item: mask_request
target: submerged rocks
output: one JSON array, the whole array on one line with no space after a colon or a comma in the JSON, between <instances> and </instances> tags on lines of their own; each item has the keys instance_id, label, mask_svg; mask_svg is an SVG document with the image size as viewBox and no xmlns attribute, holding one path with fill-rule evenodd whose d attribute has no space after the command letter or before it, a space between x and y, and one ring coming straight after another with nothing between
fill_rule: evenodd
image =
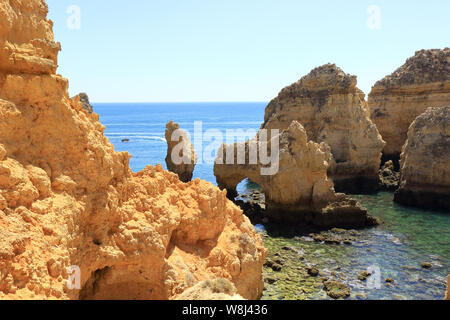
<instances>
[{"instance_id":1,"label":"submerged rocks","mask_svg":"<svg viewBox=\"0 0 450 320\"><path fill-rule=\"evenodd\" d=\"M385 144L373 122L370 120L363 92L356 87L357 81L356 76L352 76L345 73L334 64L328 64L312 70L309 74L290 86L283 89L275 99L270 102L266 109L264 123L261 128L284 130L289 127L292 121L296 120L304 126L309 139L317 143L325 142L330 146L334 161L328 170L337 191L360 193L373 191L377 188L378 172L380 166L381 152Z\"/></svg>"},{"instance_id":2,"label":"submerged rocks","mask_svg":"<svg viewBox=\"0 0 450 320\"><path fill-rule=\"evenodd\" d=\"M386 143L384 150L384 158L398 160L404 144L407 139L407 132L412 122L429 107L438 107L450 105L450 47L442 50L437 49L417 51L414 56L408 59L404 65L399 68L392 74L377 82L369 95L368 100L372 120L376 125Z\"/></svg>"},{"instance_id":3,"label":"submerged rocks","mask_svg":"<svg viewBox=\"0 0 450 320\"><path fill-rule=\"evenodd\" d=\"M297 121L293 121L289 127L279 135L272 138L269 144L273 145L279 141L279 157L277 165L278 170L270 175L264 175L261 170L263 166L259 164L252 165L248 164L225 164L226 155L230 148L223 145L219 151L214 170L219 187L226 189L234 196L237 184L247 178L260 185L265 196L266 204L266 213L273 221L288 222L306 222L323 227L361 227L373 224L365 209L360 206L356 201L349 199L343 194L336 194L333 187L333 182L327 178L327 173L332 157L329 147L324 143L318 144L307 140L306 130ZM243 143L237 143L231 146L235 151L241 149L246 150L247 157L252 144L259 144L258 137ZM234 163L238 163L237 158L238 152L234 152L235 159Z\"/></svg>"},{"instance_id":4,"label":"submerged rocks","mask_svg":"<svg viewBox=\"0 0 450 320\"><path fill-rule=\"evenodd\" d=\"M450 106L447 107L429 108L413 122L408 132L408 139L403 149L400 161L401 169L400 187L395 194L395 201L402 204L424 208L437 209L450 209Z\"/></svg>"},{"instance_id":5,"label":"submerged rocks","mask_svg":"<svg viewBox=\"0 0 450 320\"><path fill-rule=\"evenodd\" d=\"M344 299L350 297L351 293L351 290L345 283L337 281L332 280L328 280L324 282L324 289L329 297L330 297L337 300L338 299Z\"/></svg>"},{"instance_id":6,"label":"submerged rocks","mask_svg":"<svg viewBox=\"0 0 450 320\"><path fill-rule=\"evenodd\" d=\"M197 157L193 147L187 135L186 131L180 129L178 124L171 121L166 124L165 137L168 145L167 154L165 159L168 170L177 174L182 182L187 182L191 181L197 160Z\"/></svg>"},{"instance_id":7,"label":"submerged rocks","mask_svg":"<svg viewBox=\"0 0 450 320\"><path fill-rule=\"evenodd\" d=\"M237 294L248 299L257 299L263 294L262 267L266 254L261 238L239 208L226 198L226 194L208 182L197 180L187 184L181 182L175 174L163 170L161 166L149 167L135 174L129 167L129 154L115 151L113 146L104 135L104 127L98 120L98 116L85 109L80 101L68 98L68 81L56 74L56 52L59 46L53 42L52 23L46 19L47 7L43 0L16 1L0 0L0 194L0 299L170 299L178 296L201 281L225 278L234 285ZM72 291L66 284L72 274L75 285Z\"/></svg>"}]
</instances>

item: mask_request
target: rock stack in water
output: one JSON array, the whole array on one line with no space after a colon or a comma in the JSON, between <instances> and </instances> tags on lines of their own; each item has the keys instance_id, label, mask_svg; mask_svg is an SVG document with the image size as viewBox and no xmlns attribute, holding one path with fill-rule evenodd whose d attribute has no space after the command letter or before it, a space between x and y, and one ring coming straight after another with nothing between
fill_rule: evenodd
<instances>
[{"instance_id":1,"label":"rock stack in water","mask_svg":"<svg viewBox=\"0 0 450 320\"><path fill-rule=\"evenodd\" d=\"M259 149L260 135L244 143L237 143L231 146L222 146L218 153L214 170L219 187L227 190L234 195L238 183L247 178L260 185L265 196L266 202L266 213L272 220L291 223L304 222L323 227L361 227L375 224L375 220L367 215L367 211L355 201L347 198L344 194L336 194L332 182L326 174L333 159L329 146L324 143L318 144L308 140L305 129L297 121L293 121L290 126L278 136L273 137L268 146L269 150L274 143L279 140L279 158L277 164L273 163L269 165L253 164L249 162L251 151ZM239 150L245 150L246 164L238 164ZM227 164L227 152L234 152L234 164Z\"/></svg>"},{"instance_id":2,"label":"rock stack in water","mask_svg":"<svg viewBox=\"0 0 450 320\"><path fill-rule=\"evenodd\" d=\"M385 159L398 161L402 148L407 138L407 132L412 122L429 107L450 106L450 49L446 48L442 50L435 49L431 50L423 50L416 52L414 56L408 59L404 65L399 68L392 74L377 82L369 95L368 100L372 120L376 125L386 143L383 153Z\"/></svg>"},{"instance_id":3,"label":"rock stack in water","mask_svg":"<svg viewBox=\"0 0 450 320\"><path fill-rule=\"evenodd\" d=\"M331 148L335 164L330 167L329 174L335 185L337 191L356 193L375 191L378 185L378 172L380 168L381 154L384 143L375 125L370 120L364 93L356 87L357 78L345 73L334 64L328 64L313 70L297 82L283 89L275 99L270 102L266 109L264 123L261 128L285 130L294 119L301 123L306 130L309 139L318 143L326 142Z\"/></svg>"},{"instance_id":4,"label":"rock stack in water","mask_svg":"<svg viewBox=\"0 0 450 320\"><path fill-rule=\"evenodd\" d=\"M401 155L400 164L401 169L400 186L395 195L395 201L402 204L425 208L436 209L450 209L450 106L446 107L428 108L426 112L417 117L410 127L408 133L408 138Z\"/></svg>"},{"instance_id":5,"label":"rock stack in water","mask_svg":"<svg viewBox=\"0 0 450 320\"><path fill-rule=\"evenodd\" d=\"M167 154L165 159L168 170L177 174L182 182L188 182L192 180L193 173L197 161L197 157L195 153L194 148L189 139L186 132L180 129L178 124L171 121L166 124L165 137L168 145Z\"/></svg>"},{"instance_id":6,"label":"rock stack in water","mask_svg":"<svg viewBox=\"0 0 450 320\"><path fill-rule=\"evenodd\" d=\"M129 153L115 152L113 146L103 134L104 129L97 116L85 109L80 101L68 98L68 81L56 74L57 56L60 46L54 42L51 21L46 19L48 8L43 0L12 1L0 0L0 275L0 299L168 299L175 298L201 281L224 278L231 282L239 295L247 299L255 299L261 296L263 287L262 267L266 252L262 245L262 240L241 210L226 198L226 194L208 182L197 180L187 184L180 181L176 175L163 170L161 166L149 167L135 174L129 169ZM67 286L66 281L72 274L73 286Z\"/></svg>"}]
</instances>

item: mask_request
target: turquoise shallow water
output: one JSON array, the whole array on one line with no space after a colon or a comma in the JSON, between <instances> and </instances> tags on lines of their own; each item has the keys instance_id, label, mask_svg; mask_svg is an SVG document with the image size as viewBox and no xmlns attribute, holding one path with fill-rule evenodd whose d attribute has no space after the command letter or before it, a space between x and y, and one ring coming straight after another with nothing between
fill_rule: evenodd
<instances>
[{"instance_id":1,"label":"turquoise shallow water","mask_svg":"<svg viewBox=\"0 0 450 320\"><path fill-rule=\"evenodd\" d=\"M286 244L306 252L313 259L312 263L325 274L333 272L334 268L338 268L345 281L352 289L352 299L360 292L370 299L442 299L445 287L445 276L450 273L450 214L431 212L402 207L393 203L393 193L381 193L377 195L360 195L354 196L369 210L370 214L381 218L385 223L376 228L359 231L356 241L350 246L334 246L312 242L306 238L295 239L291 236L271 236L266 242L268 246ZM178 122L182 128L193 134L194 121L202 121L203 130L215 129L225 133L225 129L258 129L263 120L266 103L189 103L161 104L94 104L94 108L106 128L105 134L119 151L127 151L134 157L129 161L133 170L138 171L149 165L162 164L165 168L166 144L164 139L165 123L170 120ZM363 270L369 266L378 267L383 281L380 289L368 289L356 279L359 271ZM215 183L212 164L198 164L193 176ZM282 284L284 289L295 293L301 285L292 280ZM314 290L305 297L311 299L322 299L327 297L322 290ZM243 182L239 187L239 192L245 192L257 186ZM429 270L421 269L421 262L432 262L433 268ZM384 284L384 278L395 278L395 284L389 287ZM122 142L122 139L130 139L130 142Z\"/></svg>"}]
</instances>

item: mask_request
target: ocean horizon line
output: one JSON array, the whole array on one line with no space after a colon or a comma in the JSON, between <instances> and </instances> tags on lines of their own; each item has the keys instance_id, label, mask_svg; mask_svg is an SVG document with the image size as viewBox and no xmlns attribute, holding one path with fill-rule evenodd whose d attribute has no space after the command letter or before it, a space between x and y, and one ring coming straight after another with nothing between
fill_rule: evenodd
<instances>
[{"instance_id":1,"label":"ocean horizon line","mask_svg":"<svg viewBox=\"0 0 450 320\"><path fill-rule=\"evenodd\" d=\"M118 102L107 102L91 101L91 104L189 104L193 104L193 103L197 104L220 103L269 103L269 101L161 101L135 102L137 101L129 102L124 101Z\"/></svg>"}]
</instances>

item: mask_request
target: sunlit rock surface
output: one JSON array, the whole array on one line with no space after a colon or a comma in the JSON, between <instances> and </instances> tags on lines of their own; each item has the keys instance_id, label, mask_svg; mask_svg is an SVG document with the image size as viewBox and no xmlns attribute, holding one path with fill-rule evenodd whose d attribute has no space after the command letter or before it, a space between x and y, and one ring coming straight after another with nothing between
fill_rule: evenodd
<instances>
[{"instance_id":1,"label":"sunlit rock surface","mask_svg":"<svg viewBox=\"0 0 450 320\"><path fill-rule=\"evenodd\" d=\"M385 158L398 161L403 146L406 141L408 130L412 122L429 107L438 107L450 105L450 49L446 48L442 50L437 49L417 51L414 56L408 59L405 64L400 67L390 75L377 82L369 95L368 100L372 120L376 125L386 143L384 150Z\"/></svg>"},{"instance_id":2,"label":"sunlit rock surface","mask_svg":"<svg viewBox=\"0 0 450 320\"><path fill-rule=\"evenodd\" d=\"M226 193L207 182L198 180L183 184L175 174L163 170L161 166L149 167L134 175L129 167L129 154L115 151L113 146L103 134L105 127L99 122L98 115L89 112L78 99L68 98L68 81L55 73L59 46L53 39L52 22L46 19L47 6L43 0L0 0L0 276L0 299L170 299L178 296L201 281L224 278L231 282L241 297L254 300L262 295L262 267L266 252L262 245L262 240L242 211L226 198ZM69 266L77 266L80 270L80 290L70 290L66 284Z\"/></svg>"},{"instance_id":3,"label":"sunlit rock surface","mask_svg":"<svg viewBox=\"0 0 450 320\"><path fill-rule=\"evenodd\" d=\"M378 181L377 173L380 167L381 153L384 143L374 123L370 120L364 93L356 87L357 81L356 76L349 75L333 64L328 64L315 69L295 83L283 89L276 98L272 100L266 109L264 123L261 128L285 130L294 119L303 125L308 135L308 139L318 143L326 142L330 147L336 165L329 168L329 176L334 182L337 191L361 193L374 191L377 187Z\"/></svg>"}]
</instances>

